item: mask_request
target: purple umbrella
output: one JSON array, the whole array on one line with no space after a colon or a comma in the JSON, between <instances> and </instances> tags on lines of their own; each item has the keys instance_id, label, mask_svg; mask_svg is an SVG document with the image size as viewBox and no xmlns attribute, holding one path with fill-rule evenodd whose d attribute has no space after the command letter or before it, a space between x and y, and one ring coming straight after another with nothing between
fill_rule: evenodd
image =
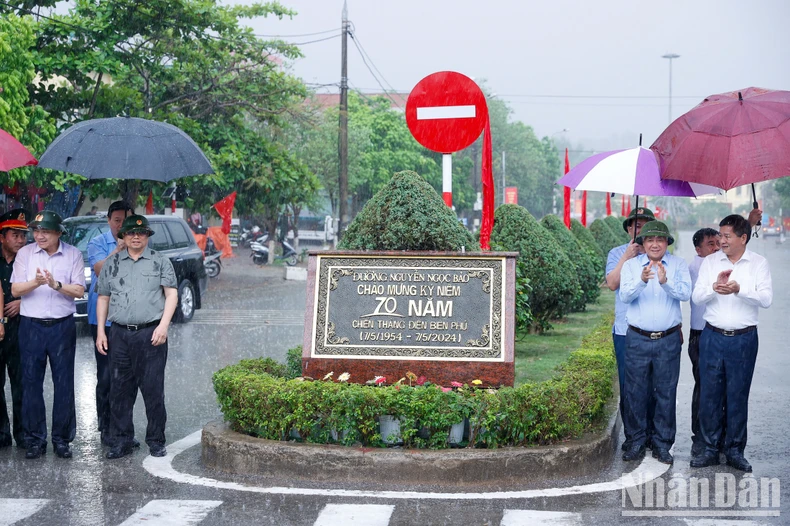
<instances>
[{"instance_id":1,"label":"purple umbrella","mask_svg":"<svg viewBox=\"0 0 790 526\"><path fill-rule=\"evenodd\" d=\"M722 191L715 187L682 181L661 179L657 160L655 154L652 150L640 146L632 149L610 151L596 154L584 160L556 182L558 184L578 190L618 193L626 195L692 197L708 194L718 194Z\"/></svg>"}]
</instances>

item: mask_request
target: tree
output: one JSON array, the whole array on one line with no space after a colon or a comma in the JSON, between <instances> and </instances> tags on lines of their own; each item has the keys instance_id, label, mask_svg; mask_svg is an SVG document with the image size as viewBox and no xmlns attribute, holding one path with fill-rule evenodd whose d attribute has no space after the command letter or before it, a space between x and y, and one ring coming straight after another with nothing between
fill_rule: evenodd
<instances>
[{"instance_id":1,"label":"tree","mask_svg":"<svg viewBox=\"0 0 790 526\"><path fill-rule=\"evenodd\" d=\"M548 230L563 249L574 267L580 286L579 295L574 299L573 308L577 311L584 311L587 303L595 303L600 295L599 278L597 274L595 265L591 257L582 245L557 216L549 214L543 217L540 222L542 226Z\"/></svg>"}]
</instances>

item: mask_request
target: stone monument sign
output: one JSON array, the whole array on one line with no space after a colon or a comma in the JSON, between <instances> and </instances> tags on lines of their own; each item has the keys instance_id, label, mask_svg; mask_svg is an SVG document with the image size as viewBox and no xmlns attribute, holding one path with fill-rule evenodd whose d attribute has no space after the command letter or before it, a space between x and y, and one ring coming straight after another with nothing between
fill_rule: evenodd
<instances>
[{"instance_id":1,"label":"stone monument sign","mask_svg":"<svg viewBox=\"0 0 790 526\"><path fill-rule=\"evenodd\" d=\"M337 376L344 372L351 373L351 381L362 383L377 376L385 376L388 383L394 383L410 371L442 386L456 380L465 384L479 378L487 386L512 385L514 377L513 349L514 345L515 253L482 252L478 253L314 251L309 255L306 321L303 350L303 374L318 379L331 371Z\"/></svg>"}]
</instances>

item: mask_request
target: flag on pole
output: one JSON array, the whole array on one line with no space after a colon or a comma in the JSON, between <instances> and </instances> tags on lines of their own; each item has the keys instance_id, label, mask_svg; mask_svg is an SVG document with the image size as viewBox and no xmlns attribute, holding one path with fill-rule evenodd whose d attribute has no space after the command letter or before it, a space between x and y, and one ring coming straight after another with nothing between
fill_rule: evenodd
<instances>
[{"instance_id":1,"label":"flag on pole","mask_svg":"<svg viewBox=\"0 0 790 526\"><path fill-rule=\"evenodd\" d=\"M606 195L606 215L607 217L612 215L611 196L612 194L607 192Z\"/></svg>"},{"instance_id":2,"label":"flag on pole","mask_svg":"<svg viewBox=\"0 0 790 526\"><path fill-rule=\"evenodd\" d=\"M570 187L564 186L564 198L563 202L564 210L564 218L563 218L565 226L569 229L571 228L571 191ZM568 147L565 150L565 156L564 173L567 174L570 170L569 154Z\"/></svg>"},{"instance_id":3,"label":"flag on pole","mask_svg":"<svg viewBox=\"0 0 790 526\"><path fill-rule=\"evenodd\" d=\"M237 192L235 191L213 205L219 215L222 219L222 232L226 235L230 233L231 227L232 212L237 194Z\"/></svg>"},{"instance_id":4,"label":"flag on pole","mask_svg":"<svg viewBox=\"0 0 790 526\"><path fill-rule=\"evenodd\" d=\"M151 215L154 213L153 204L153 199L152 190L149 190L149 195L145 206L146 214Z\"/></svg>"},{"instance_id":5,"label":"flag on pole","mask_svg":"<svg viewBox=\"0 0 790 526\"><path fill-rule=\"evenodd\" d=\"M625 195L621 195L621 216L624 217L626 216L626 210L625 199Z\"/></svg>"},{"instance_id":6,"label":"flag on pole","mask_svg":"<svg viewBox=\"0 0 790 526\"><path fill-rule=\"evenodd\" d=\"M631 198L629 195L627 202L627 207L626 214L623 215L627 216L630 215L631 211Z\"/></svg>"},{"instance_id":7,"label":"flag on pole","mask_svg":"<svg viewBox=\"0 0 790 526\"><path fill-rule=\"evenodd\" d=\"M484 132L481 173L483 196L482 218L481 222L480 239L480 246L482 250L490 250L489 242L491 233L494 223L494 186L492 164L492 143L490 125L490 119L486 117Z\"/></svg>"},{"instance_id":8,"label":"flag on pole","mask_svg":"<svg viewBox=\"0 0 790 526\"><path fill-rule=\"evenodd\" d=\"M587 225L587 193L586 189L583 193L582 199L581 210L581 224L586 227Z\"/></svg>"}]
</instances>

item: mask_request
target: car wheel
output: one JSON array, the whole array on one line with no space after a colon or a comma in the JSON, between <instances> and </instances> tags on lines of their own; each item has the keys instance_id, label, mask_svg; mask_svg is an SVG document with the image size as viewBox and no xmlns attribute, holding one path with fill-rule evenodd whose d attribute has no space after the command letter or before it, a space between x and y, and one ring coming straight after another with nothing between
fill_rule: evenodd
<instances>
[{"instance_id":1,"label":"car wheel","mask_svg":"<svg viewBox=\"0 0 790 526\"><path fill-rule=\"evenodd\" d=\"M191 281L187 280L183 280L178 287L178 305L176 311L176 322L183 323L190 321L194 315L196 303L196 298L195 289Z\"/></svg>"}]
</instances>

